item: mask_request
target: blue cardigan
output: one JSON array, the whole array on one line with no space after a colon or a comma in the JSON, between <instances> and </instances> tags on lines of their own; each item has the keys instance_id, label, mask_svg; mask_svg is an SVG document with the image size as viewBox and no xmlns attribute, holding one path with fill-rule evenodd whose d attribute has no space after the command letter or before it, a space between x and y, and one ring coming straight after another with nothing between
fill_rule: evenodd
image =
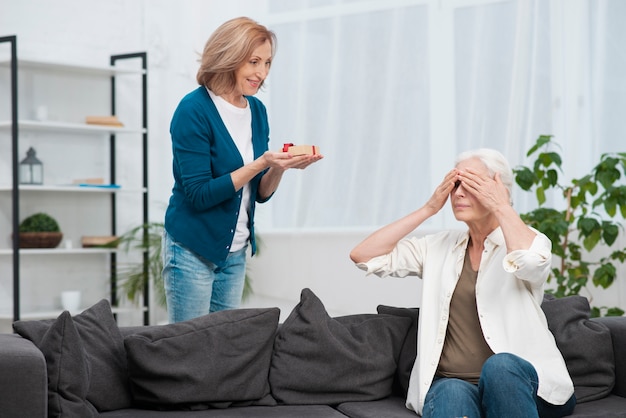
<instances>
[{"instance_id":1,"label":"blue cardigan","mask_svg":"<svg viewBox=\"0 0 626 418\"><path fill-rule=\"evenodd\" d=\"M242 196L242 189L236 191L229 174L244 165L242 158L205 87L201 86L184 97L175 111L170 126L173 154L173 171L175 183L165 216L165 228L174 240L195 253L219 266L223 264L229 252L234 235ZM252 116L252 140L255 160L268 150L269 128L266 110L261 101L254 97L247 96ZM256 251L254 228L255 201L261 203L269 199L260 200L257 194L260 180L267 170L250 180L251 199L249 218L250 241L253 255Z\"/></svg>"}]
</instances>

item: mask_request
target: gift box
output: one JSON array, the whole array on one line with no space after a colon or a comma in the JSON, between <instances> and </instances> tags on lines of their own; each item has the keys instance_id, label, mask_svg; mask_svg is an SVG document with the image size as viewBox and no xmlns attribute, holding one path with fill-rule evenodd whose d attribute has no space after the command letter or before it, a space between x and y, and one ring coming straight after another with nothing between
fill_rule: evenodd
<instances>
[{"instance_id":1,"label":"gift box","mask_svg":"<svg viewBox=\"0 0 626 418\"><path fill-rule=\"evenodd\" d=\"M314 145L295 145L291 143L285 143L283 147L283 152L287 152L293 156L306 155L314 155L319 154L319 148Z\"/></svg>"}]
</instances>

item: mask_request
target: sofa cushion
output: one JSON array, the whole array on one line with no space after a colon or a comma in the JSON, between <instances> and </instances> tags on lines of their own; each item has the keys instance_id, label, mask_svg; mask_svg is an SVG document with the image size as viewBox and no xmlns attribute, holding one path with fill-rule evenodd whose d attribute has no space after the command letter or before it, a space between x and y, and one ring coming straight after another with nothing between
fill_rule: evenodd
<instances>
[{"instance_id":1,"label":"sofa cushion","mask_svg":"<svg viewBox=\"0 0 626 418\"><path fill-rule=\"evenodd\" d=\"M268 375L272 348L280 313L278 308L241 309L216 312L187 321L154 327L127 336L124 340L128 358L128 367L133 397L138 404L154 408L169 407L188 408L196 404L226 403L218 406L225 407L231 402L259 400L269 395Z\"/></svg>"},{"instance_id":2,"label":"sofa cushion","mask_svg":"<svg viewBox=\"0 0 626 418\"><path fill-rule=\"evenodd\" d=\"M542 308L546 316L549 328L554 335L557 345L563 356L574 384L577 404L602 398L610 394L615 382L614 357L610 330L604 325L598 322L590 320L590 308L588 300L581 296L574 296L563 298L555 298L547 296L542 303Z\"/></svg>"},{"instance_id":3,"label":"sofa cushion","mask_svg":"<svg viewBox=\"0 0 626 418\"><path fill-rule=\"evenodd\" d=\"M279 406L257 406L235 407L224 409L213 409L197 411L170 411L162 413L144 409L128 409L109 412L100 415L101 418L154 418L155 416L165 418L347 418L345 415L329 406L323 405L283 405ZM417 418L414 413L413 418Z\"/></svg>"},{"instance_id":4,"label":"sofa cushion","mask_svg":"<svg viewBox=\"0 0 626 418\"><path fill-rule=\"evenodd\" d=\"M391 394L399 353L412 321L408 318L391 315L364 314L330 318L322 303L310 289L304 289L301 294L301 300L281 326L276 337L269 378L272 394L276 400L285 404L337 404L350 401L365 401L383 398Z\"/></svg>"},{"instance_id":5,"label":"sofa cushion","mask_svg":"<svg viewBox=\"0 0 626 418\"><path fill-rule=\"evenodd\" d=\"M394 315L411 318L412 323L408 331L402 346L398 360L398 365L396 373L396 389L394 392L405 397L407 396L410 376L415 362L417 351L417 334L419 314L419 308L410 308L394 307L383 305L379 305L376 311L380 314Z\"/></svg>"},{"instance_id":6,"label":"sofa cushion","mask_svg":"<svg viewBox=\"0 0 626 418\"><path fill-rule=\"evenodd\" d=\"M71 319L82 341L84 354L90 369L90 378L88 387L87 398L99 411L114 410L132 406L126 368L126 358L123 340L112 313L110 303L104 299ZM40 321L16 321L13 325L14 330L20 335L30 340L40 348L42 338L55 320L42 320Z\"/></svg>"},{"instance_id":7,"label":"sofa cushion","mask_svg":"<svg viewBox=\"0 0 626 418\"><path fill-rule=\"evenodd\" d=\"M626 418L626 398L613 394L611 394L601 399L576 404L573 414L568 417L581 418Z\"/></svg>"},{"instance_id":8,"label":"sofa cushion","mask_svg":"<svg viewBox=\"0 0 626 418\"><path fill-rule=\"evenodd\" d=\"M87 394L89 386L89 365L84 353L83 344L69 312L65 311L51 325L46 331L39 342L39 348L45 356L48 376L48 417L83 417L87 418L97 416L97 411L87 400Z\"/></svg>"},{"instance_id":9,"label":"sofa cushion","mask_svg":"<svg viewBox=\"0 0 626 418\"><path fill-rule=\"evenodd\" d=\"M341 412L345 415L351 418L419 418L416 413L406 407L406 397L395 396L391 396L381 400L366 402L351 402L343 403L337 406L337 410Z\"/></svg>"}]
</instances>

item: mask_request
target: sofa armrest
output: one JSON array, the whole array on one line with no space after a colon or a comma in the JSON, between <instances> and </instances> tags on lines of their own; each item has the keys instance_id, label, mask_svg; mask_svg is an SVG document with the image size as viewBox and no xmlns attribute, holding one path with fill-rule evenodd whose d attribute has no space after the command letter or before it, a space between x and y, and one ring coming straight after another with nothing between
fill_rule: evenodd
<instances>
[{"instance_id":1,"label":"sofa armrest","mask_svg":"<svg viewBox=\"0 0 626 418\"><path fill-rule=\"evenodd\" d=\"M616 382L612 393L626 398L626 317L602 317L592 319L605 325L610 329L611 333L615 363Z\"/></svg>"},{"instance_id":2,"label":"sofa armrest","mask_svg":"<svg viewBox=\"0 0 626 418\"><path fill-rule=\"evenodd\" d=\"M0 334L0 395L0 416L5 417L47 417L47 372L45 358L41 351L30 341L15 334Z\"/></svg>"}]
</instances>

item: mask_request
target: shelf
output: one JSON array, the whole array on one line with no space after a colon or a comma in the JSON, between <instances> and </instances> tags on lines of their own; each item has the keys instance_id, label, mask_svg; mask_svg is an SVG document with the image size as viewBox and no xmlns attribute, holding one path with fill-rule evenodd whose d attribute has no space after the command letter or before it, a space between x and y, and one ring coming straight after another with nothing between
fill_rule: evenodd
<instances>
[{"instance_id":1,"label":"shelf","mask_svg":"<svg viewBox=\"0 0 626 418\"><path fill-rule=\"evenodd\" d=\"M31 248L19 250L20 255L78 255L109 254L117 251L117 248L86 248L78 247L76 248L39 248L35 249ZM0 256L12 255L14 251L10 248L2 248L0 251Z\"/></svg>"},{"instance_id":2,"label":"shelf","mask_svg":"<svg viewBox=\"0 0 626 418\"><path fill-rule=\"evenodd\" d=\"M98 66L59 62L17 57L16 36L3 37L0 43L11 43L10 53L0 53L0 75L9 79L10 114L18 115L19 88L26 87L26 99L41 85L51 86L55 99L51 104L64 106L59 115L66 109L74 109L63 121L40 118L9 120L5 114L0 121L0 136L9 138L13 152L0 155L3 167L6 160L13 173L0 179L0 198L3 202L12 200L11 226L4 219L0 224L1 230L11 231L20 218L20 209L22 205L54 206L65 200L70 204L83 204L86 210L71 220L77 230L86 230L83 226L96 222L104 229L110 229L110 235L116 234L118 210L122 213L118 200L129 211L141 210L143 223L148 223L147 116L147 56L145 52L111 55L108 65ZM57 248L18 248L14 242L4 244L0 250L0 259L3 267L9 264L12 271L13 287L13 308L9 314L8 303L0 307L0 319L32 319L57 317L63 310L48 306L42 299L46 297L46 292L29 290L27 295L20 295L21 265L52 264L92 264L106 260L111 273L115 268L117 248L84 248L80 245L66 249L65 244ZM98 184L71 176L71 171L64 171L48 184L39 185L19 184L19 162L16 155L20 148L21 139L64 145L59 152L73 152L64 143L68 141L80 142L77 153L83 146L90 158L105 158L108 162L108 171L97 161L98 177L108 182L117 183L116 174L119 167L129 167L143 173L124 187L117 184ZM87 103L100 102L103 109L107 102L109 110L100 110L103 114L87 113L82 101L63 100L64 83L77 86ZM118 142L138 139L141 134L141 160L136 167L129 162L131 156L121 154L117 147ZM143 291L143 307L113 308L114 313L129 312L142 312L144 325L149 323L150 294L147 286ZM109 280L110 304L117 305L119 285L115 274ZM120 112L115 108L118 101L133 103L141 113L141 119L131 112ZM118 94L119 90L140 93L140 102L130 102ZM138 205L133 194L130 199L118 199L120 192L142 194L142 204ZM122 116L128 114L130 121L115 124L117 118L94 119L89 116ZM37 298L30 301L28 312L22 312L20 298ZM67 280L79 279L80 269L75 269ZM106 141L109 154L97 151ZM37 280L36 272L26 270L24 273ZM140 90L128 89L126 81L130 81ZM25 75L18 84L17 72ZM55 289L61 285L54 282L48 285ZM103 88L106 83L110 86L108 94ZM67 219L75 213L63 214ZM33 106L26 100L26 109ZM96 89L90 89L89 84L95 84ZM115 82L122 77L123 83ZM3 283L10 279L3 277ZM85 171L78 167L75 171Z\"/></svg>"},{"instance_id":3,"label":"shelf","mask_svg":"<svg viewBox=\"0 0 626 418\"><path fill-rule=\"evenodd\" d=\"M145 133L147 129L140 129L101 125L95 125L83 123L73 123L46 121L44 122L32 120L18 120L18 129L28 131L62 132L67 133L98 134L122 134L126 133L130 134ZM0 122L0 130L10 130L12 125L11 121L5 120Z\"/></svg>"},{"instance_id":4,"label":"shelf","mask_svg":"<svg viewBox=\"0 0 626 418\"><path fill-rule=\"evenodd\" d=\"M145 74L146 71L142 69L134 69L120 68L112 66L106 66L102 67L92 66L78 65L66 63L56 63L36 60L22 59L18 59L17 62L18 69L44 70L49 71L55 71L63 73L69 72L78 73L86 75L105 76L110 76L128 74ZM10 67L10 60L4 59L0 61L0 67Z\"/></svg>"},{"instance_id":5,"label":"shelf","mask_svg":"<svg viewBox=\"0 0 626 418\"><path fill-rule=\"evenodd\" d=\"M56 318L64 311L60 308L55 310L24 312L20 313L20 320L32 320ZM118 314L140 312L147 312L147 307L128 308L112 307L111 309L113 314ZM0 312L0 320L13 320L13 316L12 313ZM82 308L75 311L69 312L73 315L79 314L89 308Z\"/></svg>"},{"instance_id":6,"label":"shelf","mask_svg":"<svg viewBox=\"0 0 626 418\"><path fill-rule=\"evenodd\" d=\"M142 193L147 191L146 188L141 188L129 189L122 187L107 187L89 186L67 185L19 185L20 192L49 192L90 193ZM0 192L8 192L12 191L11 185L4 184L0 184Z\"/></svg>"}]
</instances>

